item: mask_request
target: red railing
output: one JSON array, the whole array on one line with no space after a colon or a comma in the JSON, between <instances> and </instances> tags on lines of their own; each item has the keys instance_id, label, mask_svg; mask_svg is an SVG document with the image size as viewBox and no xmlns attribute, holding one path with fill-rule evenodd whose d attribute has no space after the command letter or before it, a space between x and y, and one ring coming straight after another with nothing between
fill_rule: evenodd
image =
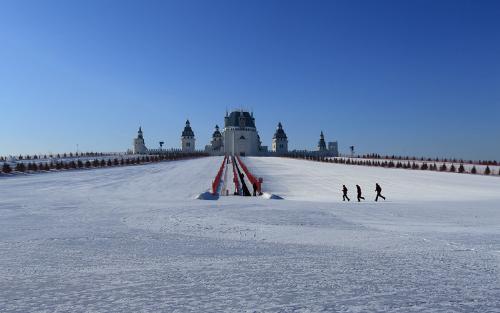
<instances>
[{"instance_id":1,"label":"red railing","mask_svg":"<svg viewBox=\"0 0 500 313\"><path fill-rule=\"evenodd\" d=\"M245 173L247 177L252 184L252 185L255 184L257 185L259 190L260 190L260 184L259 180L255 178L238 156L235 157L238 159L238 162Z\"/></svg>"},{"instance_id":2,"label":"red railing","mask_svg":"<svg viewBox=\"0 0 500 313\"><path fill-rule=\"evenodd\" d=\"M217 174L212 184L212 193L213 195L217 194L217 192L220 182L221 178L226 162L227 156L225 156Z\"/></svg>"}]
</instances>

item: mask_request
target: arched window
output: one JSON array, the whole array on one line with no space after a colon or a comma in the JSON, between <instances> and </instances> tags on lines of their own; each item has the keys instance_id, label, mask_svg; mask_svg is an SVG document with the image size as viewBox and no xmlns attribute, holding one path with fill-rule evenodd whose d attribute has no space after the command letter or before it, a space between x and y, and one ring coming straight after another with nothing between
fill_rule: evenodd
<instances>
[{"instance_id":1,"label":"arched window","mask_svg":"<svg viewBox=\"0 0 500 313\"><path fill-rule=\"evenodd\" d=\"M242 135L239 139L241 140L245 140L246 138Z\"/></svg>"}]
</instances>

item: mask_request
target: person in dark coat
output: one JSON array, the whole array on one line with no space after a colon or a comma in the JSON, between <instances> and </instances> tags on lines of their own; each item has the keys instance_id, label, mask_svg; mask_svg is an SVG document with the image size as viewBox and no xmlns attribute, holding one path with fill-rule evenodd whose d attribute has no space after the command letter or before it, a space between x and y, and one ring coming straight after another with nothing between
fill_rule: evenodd
<instances>
[{"instance_id":1,"label":"person in dark coat","mask_svg":"<svg viewBox=\"0 0 500 313\"><path fill-rule=\"evenodd\" d=\"M245 175L242 173L239 174L242 187L243 196L251 196L251 194L247 187L245 182L244 179Z\"/></svg>"},{"instance_id":2,"label":"person in dark coat","mask_svg":"<svg viewBox=\"0 0 500 313\"><path fill-rule=\"evenodd\" d=\"M376 197L375 201L379 201L378 200L379 197L385 200L387 199L381 194L382 189L380 185L377 182L376 184L376 188L375 190L377 194Z\"/></svg>"},{"instance_id":3,"label":"person in dark coat","mask_svg":"<svg viewBox=\"0 0 500 313\"><path fill-rule=\"evenodd\" d=\"M365 199L362 195L361 187L358 185L356 185L357 191L357 198L359 203L362 200L360 199L365 200Z\"/></svg>"},{"instance_id":4,"label":"person in dark coat","mask_svg":"<svg viewBox=\"0 0 500 313\"><path fill-rule=\"evenodd\" d=\"M344 202L347 198L347 201L350 201L349 197L347 196L347 192L348 190L346 186L344 184L342 189L343 193L343 200Z\"/></svg>"}]
</instances>

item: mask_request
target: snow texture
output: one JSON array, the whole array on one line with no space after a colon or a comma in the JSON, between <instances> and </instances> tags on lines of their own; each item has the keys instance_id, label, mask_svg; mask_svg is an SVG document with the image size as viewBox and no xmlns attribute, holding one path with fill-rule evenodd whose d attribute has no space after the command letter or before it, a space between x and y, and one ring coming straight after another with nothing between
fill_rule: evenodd
<instances>
[{"instance_id":1,"label":"snow texture","mask_svg":"<svg viewBox=\"0 0 500 313\"><path fill-rule=\"evenodd\" d=\"M262 197L225 196L213 201L200 201L195 198L208 189L222 161L221 156L137 166L0 178L0 312L341 312L500 312L500 178L496 177L352 166L279 158L242 158L255 176L264 178L263 191L283 197L282 201L269 201ZM380 183L387 201L373 202L375 182ZM367 201L359 203L355 201L355 183L362 186ZM351 202L342 202L341 184L348 186Z\"/></svg>"}]
</instances>

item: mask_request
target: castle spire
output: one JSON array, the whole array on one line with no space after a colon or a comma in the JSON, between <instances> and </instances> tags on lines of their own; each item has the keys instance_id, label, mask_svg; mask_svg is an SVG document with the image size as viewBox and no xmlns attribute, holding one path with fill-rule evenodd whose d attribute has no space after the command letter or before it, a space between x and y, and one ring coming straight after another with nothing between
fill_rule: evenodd
<instances>
[{"instance_id":1,"label":"castle spire","mask_svg":"<svg viewBox=\"0 0 500 313\"><path fill-rule=\"evenodd\" d=\"M326 141L325 143L323 131L321 131L320 135L320 139L318 143L318 150L321 151L325 151L327 150L326 145Z\"/></svg>"},{"instance_id":2,"label":"castle spire","mask_svg":"<svg viewBox=\"0 0 500 313\"><path fill-rule=\"evenodd\" d=\"M186 123L181 135L181 143L182 151L185 152L190 152L195 151L195 136L193 131L190 125L190 121L187 118Z\"/></svg>"}]
</instances>

